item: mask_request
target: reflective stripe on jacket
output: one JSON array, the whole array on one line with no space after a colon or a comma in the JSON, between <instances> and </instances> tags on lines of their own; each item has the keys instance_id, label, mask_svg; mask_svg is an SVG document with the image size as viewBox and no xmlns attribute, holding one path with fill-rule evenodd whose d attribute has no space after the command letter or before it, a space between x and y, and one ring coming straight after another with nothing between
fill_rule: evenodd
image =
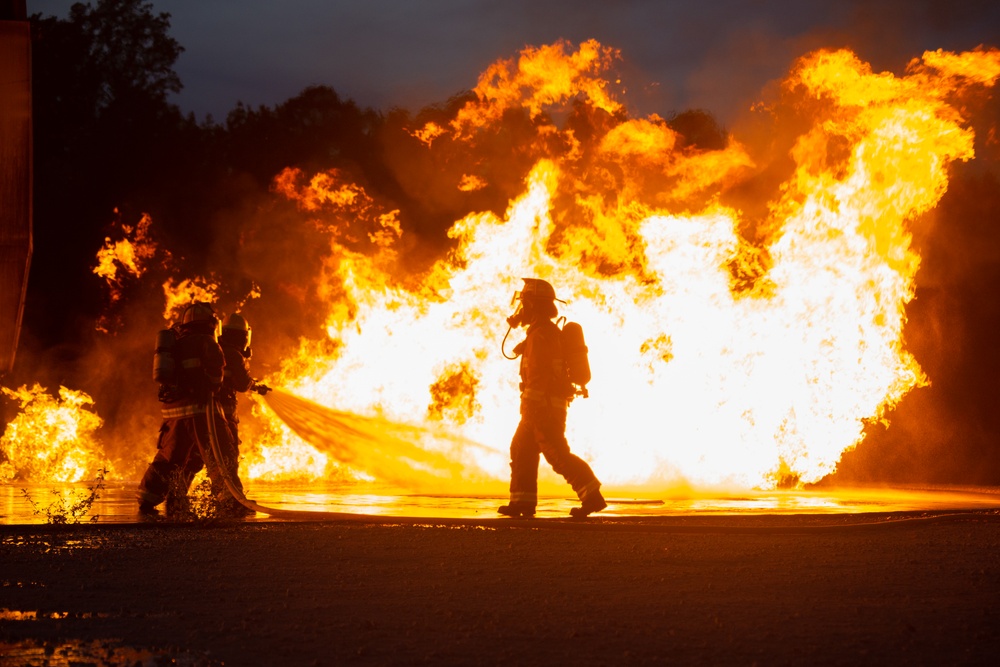
<instances>
[{"instance_id":1,"label":"reflective stripe on jacket","mask_svg":"<svg viewBox=\"0 0 1000 667\"><path fill-rule=\"evenodd\" d=\"M163 419L174 419L190 417L205 413L206 408L206 404L185 404L174 407L161 409L161 415Z\"/></svg>"}]
</instances>

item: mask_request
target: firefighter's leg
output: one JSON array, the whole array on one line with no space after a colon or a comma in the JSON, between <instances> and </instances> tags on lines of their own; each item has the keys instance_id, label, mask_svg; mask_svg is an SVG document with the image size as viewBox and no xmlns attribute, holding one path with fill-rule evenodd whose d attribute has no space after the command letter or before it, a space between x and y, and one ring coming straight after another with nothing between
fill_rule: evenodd
<instances>
[{"instance_id":1,"label":"firefighter's leg","mask_svg":"<svg viewBox=\"0 0 1000 667\"><path fill-rule=\"evenodd\" d=\"M189 456L187 462L181 471L181 476L178 482L177 491L185 496L189 493L192 482L195 477L204 467L204 463L200 451L197 447L191 447Z\"/></svg>"},{"instance_id":2,"label":"firefighter's leg","mask_svg":"<svg viewBox=\"0 0 1000 667\"><path fill-rule=\"evenodd\" d=\"M507 516L520 517L534 516L537 504L537 473L539 461L539 451L533 436L533 430L526 419L522 418L512 439L510 450L511 464L510 500L508 504L500 507L497 512Z\"/></svg>"},{"instance_id":3,"label":"firefighter's leg","mask_svg":"<svg viewBox=\"0 0 1000 667\"><path fill-rule=\"evenodd\" d=\"M178 430L178 420L164 420L158 433L157 452L144 474L137 489L137 496L141 513L152 514L156 512L155 507L165 500L169 492L171 480L180 467L179 462L186 454L184 441Z\"/></svg>"},{"instance_id":4,"label":"firefighter's leg","mask_svg":"<svg viewBox=\"0 0 1000 667\"><path fill-rule=\"evenodd\" d=\"M226 422L230 431L237 460L238 461L241 442L239 435L239 427L238 429L239 422L238 418L234 413L231 417L227 415Z\"/></svg>"},{"instance_id":5,"label":"firefighter's leg","mask_svg":"<svg viewBox=\"0 0 1000 667\"><path fill-rule=\"evenodd\" d=\"M220 450L223 454L223 465L228 474L230 479L233 484L245 498L244 488L239 475L239 464L238 431L232 430L238 422L229 422L220 412L216 417L216 429L219 439ZM223 505L222 510L225 515L238 518L254 516L257 512L245 506L234 497Z\"/></svg>"},{"instance_id":6,"label":"firefighter's leg","mask_svg":"<svg viewBox=\"0 0 1000 667\"><path fill-rule=\"evenodd\" d=\"M215 428L219 442L219 449L222 453L223 459L220 463L227 473L234 486L242 493L243 486L239 476L239 453L237 432L232 429L234 425L220 413L216 413Z\"/></svg>"},{"instance_id":7,"label":"firefighter's leg","mask_svg":"<svg viewBox=\"0 0 1000 667\"><path fill-rule=\"evenodd\" d=\"M600 491L600 483L590 466L583 460L571 452L565 436L565 411L556 409L547 412L536 423L536 438L542 453L555 472L563 477L572 487L581 501L581 507L571 510L572 516L584 516L606 508L607 504Z\"/></svg>"},{"instance_id":8,"label":"firefighter's leg","mask_svg":"<svg viewBox=\"0 0 1000 667\"><path fill-rule=\"evenodd\" d=\"M222 457L221 461L216 457L209 434L206 415L198 415L197 424L200 447L212 486L212 490L220 516L243 517L254 515L254 511L244 507L233 495L226 483L226 477L242 496L242 485L238 476L238 462L230 431L225 419L220 410L214 417L214 428L218 442L218 450Z\"/></svg>"},{"instance_id":9,"label":"firefighter's leg","mask_svg":"<svg viewBox=\"0 0 1000 667\"><path fill-rule=\"evenodd\" d=\"M168 516L176 516L183 517L189 512L190 506L188 494L194 478L204 465L200 450L196 444L195 424L193 416L183 420L181 430L185 442L187 442L187 458L180 465L170 483L166 506Z\"/></svg>"},{"instance_id":10,"label":"firefighter's leg","mask_svg":"<svg viewBox=\"0 0 1000 667\"><path fill-rule=\"evenodd\" d=\"M195 417L195 429L197 446L204 462L211 485L212 497L221 502L227 501L233 497L226 486L222 468L213 450L205 414L200 414ZM220 440L219 446L220 452L225 452L223 441L228 445L228 428L223 432L216 432Z\"/></svg>"}]
</instances>

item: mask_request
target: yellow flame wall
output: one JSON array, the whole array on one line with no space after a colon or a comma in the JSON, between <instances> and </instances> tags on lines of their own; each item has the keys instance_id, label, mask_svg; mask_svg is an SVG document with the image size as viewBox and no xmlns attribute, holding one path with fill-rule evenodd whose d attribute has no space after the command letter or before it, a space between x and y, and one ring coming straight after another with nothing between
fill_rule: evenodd
<instances>
[{"instance_id":1,"label":"yellow flame wall","mask_svg":"<svg viewBox=\"0 0 1000 667\"><path fill-rule=\"evenodd\" d=\"M413 181L485 201L527 174L508 206L482 207L451 225L452 252L416 279L400 263L412 233L399 209L332 169L311 176L290 168L276 177L276 195L296 201L312 232L292 261L279 262L284 289L327 312L325 336L305 340L268 381L328 408L321 410L284 396L284 417L328 425L298 431L317 449L312 449L264 410L241 426L250 446L241 472L247 479L298 478L374 479L412 485L503 482L509 475L506 451L518 419L517 366L499 353L512 296L526 276L554 283L565 315L585 328L593 374L589 399L577 399L569 409L568 438L606 485L657 488L674 483L771 487L783 482L813 482L834 470L842 454L860 441L866 425L927 379L905 347L902 333L919 266L907 224L935 206L948 187L948 163L973 158L973 135L964 118L965 100L1000 77L1000 51L928 52L901 76L875 72L848 51L819 51L798 62L775 99L759 107L783 137L762 149L758 138L730 136L724 148L699 148L658 117L629 118L606 74L619 53L590 40L574 51L565 43L527 49L516 59L499 61L482 76L473 98L447 120L409 129L415 147L450 167ZM191 299L214 301L223 290L221 277L167 279L163 317L170 321ZM47 479L78 479L100 463L102 447L90 439L100 422L77 402L72 406L88 433L73 436L89 458L64 475L56 462L36 474ZM95 272L115 283L115 264L137 277L150 256L108 241ZM38 387L22 412L36 426L30 451L51 451L44 424L63 407L43 400ZM3 452L7 458L28 456L9 425ZM317 276L308 276L300 256L325 258ZM0 472L36 475L22 459ZM270 259L263 250L255 263L267 271ZM143 241L149 222L143 220L134 241ZM754 189L779 173L782 183ZM297 236L281 233L271 237L290 244ZM335 436L350 432L350 448ZM507 351L524 335L513 332Z\"/></svg>"},{"instance_id":2,"label":"yellow flame wall","mask_svg":"<svg viewBox=\"0 0 1000 667\"><path fill-rule=\"evenodd\" d=\"M450 234L460 242L454 257L437 264L420 291L400 288L368 258L344 252L331 269L352 302L352 316L335 308L327 332L338 348L333 355L296 360L297 372L284 377L292 391L339 409L417 424L435 415L433 388L462 368L472 380L453 391L465 394L466 411L451 426L463 435L504 453L517 421L517 366L501 358L499 346L510 301L523 276L547 278L569 304L562 313L585 326L593 371L590 399L578 399L570 409L568 435L574 450L588 458L606 485L659 485L673 481L767 487L783 481L813 482L834 470L841 454L861 441L864 425L926 379L902 342L902 329L920 259L911 251L907 221L934 206L946 189L948 162L972 157L972 138L953 102L965 85L995 82L1000 61L996 51L955 56L937 53L913 64L907 77L875 74L849 52L820 52L802 60L785 85L811 107L811 124L793 145L794 172L769 204L771 233L755 248L740 236L741 213L709 197L689 213L650 205L650 200L677 201L708 186L723 188L754 164L736 140L723 151L680 151L662 121L613 120L601 148L627 172L617 193L584 191L579 146L565 130L570 151L537 161L523 192L501 219L489 213L471 215L455 224ZM455 138L498 119L496 105L515 106L515 96L489 88L490 95L464 107L453 126ZM555 229L556 193L576 188L576 203L593 214L586 227L571 234ZM768 260L750 288L736 288L732 266L754 264L762 254ZM524 108L537 115L539 94L520 78L510 76L520 87ZM660 173L669 191L652 196L635 178ZM504 455L479 462L496 479L508 475ZM595 254L630 269L599 271L585 260ZM588 78L579 95L605 90ZM491 85L505 79L494 71Z\"/></svg>"}]
</instances>

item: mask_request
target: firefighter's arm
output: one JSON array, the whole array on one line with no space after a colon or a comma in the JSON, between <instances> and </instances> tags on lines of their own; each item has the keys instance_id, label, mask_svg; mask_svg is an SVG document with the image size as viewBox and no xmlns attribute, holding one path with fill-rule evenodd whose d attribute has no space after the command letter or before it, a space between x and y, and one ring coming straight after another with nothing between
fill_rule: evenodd
<instances>
[{"instance_id":1,"label":"firefighter's arm","mask_svg":"<svg viewBox=\"0 0 1000 667\"><path fill-rule=\"evenodd\" d=\"M224 380L225 366L225 356L223 350L217 343L211 342L206 342L203 355L203 368L211 393L216 394L222 386Z\"/></svg>"},{"instance_id":2,"label":"firefighter's arm","mask_svg":"<svg viewBox=\"0 0 1000 667\"><path fill-rule=\"evenodd\" d=\"M227 358L227 372L229 372L231 365L233 374L232 385L238 392L246 392L254 389L254 380L250 375L248 361L239 354L230 354Z\"/></svg>"}]
</instances>

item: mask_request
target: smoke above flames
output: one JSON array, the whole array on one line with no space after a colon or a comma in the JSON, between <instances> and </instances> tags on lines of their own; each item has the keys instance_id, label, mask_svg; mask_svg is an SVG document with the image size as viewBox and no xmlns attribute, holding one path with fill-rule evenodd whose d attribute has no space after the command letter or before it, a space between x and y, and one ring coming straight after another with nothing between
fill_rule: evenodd
<instances>
[{"instance_id":1,"label":"smoke above flames","mask_svg":"<svg viewBox=\"0 0 1000 667\"><path fill-rule=\"evenodd\" d=\"M253 371L281 390L269 406L257 398L243 399L244 479L371 480L443 491L495 488L510 474L505 453L518 419L517 366L499 354L512 295L525 276L547 279L566 303L560 313L584 326L594 376L588 397L571 405L567 436L608 488L646 490L685 485L771 488L822 481L909 392L933 381L908 349L903 335L922 260L912 240L947 191L952 168L975 157L976 132L971 118L1000 75L1000 51L926 52L899 74L876 71L848 50L810 52L727 133L697 110L671 118L630 116L616 68L623 57L617 49L592 41L534 46L488 67L470 94L403 120L381 142L400 190L382 193L342 165L311 171L292 165L275 175L269 198L243 206L246 215L221 221L209 275L186 275L183 260L156 240L157 219L121 225L96 259L95 274L108 283L110 308L94 336L88 381L94 389L93 410L105 420L91 466L133 476L152 455L158 421L149 367L154 335L193 299L212 301L222 313L242 311L253 325ZM20 466L10 425L1 442L9 475L55 476ZM543 469L543 483L559 483Z\"/></svg>"}]
</instances>

